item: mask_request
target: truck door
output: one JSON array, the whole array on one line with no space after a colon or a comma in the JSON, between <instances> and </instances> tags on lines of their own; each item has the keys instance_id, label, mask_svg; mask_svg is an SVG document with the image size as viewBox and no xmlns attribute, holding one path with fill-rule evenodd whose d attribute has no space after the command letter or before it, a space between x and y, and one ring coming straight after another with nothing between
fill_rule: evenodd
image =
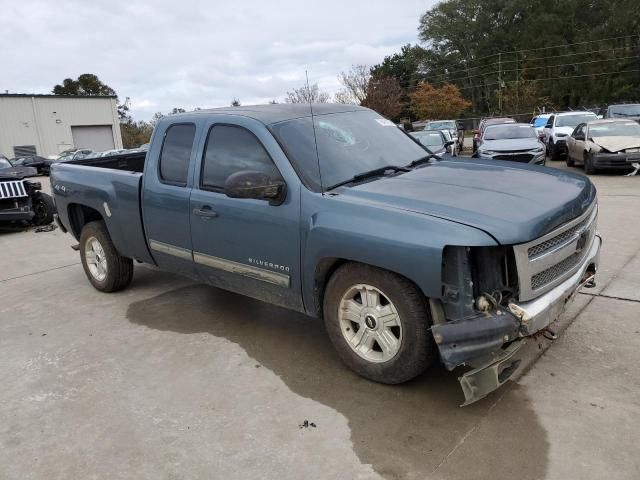
<instances>
[{"instance_id":1,"label":"truck door","mask_svg":"<svg viewBox=\"0 0 640 480\"><path fill-rule=\"evenodd\" d=\"M147 239L153 257L160 268L192 277L196 276L192 258L192 250L190 228L190 204L191 182L195 153L194 144L197 132L196 123L186 122L182 123L166 123L158 125L148 156L147 164L145 168L143 194L143 221ZM161 135L161 140L156 139L157 135Z\"/></svg>"},{"instance_id":2,"label":"truck door","mask_svg":"<svg viewBox=\"0 0 640 480\"><path fill-rule=\"evenodd\" d=\"M191 197L191 227L194 261L202 279L209 284L283 306L301 310L300 273L299 182L282 151L265 126L252 119L235 117L232 124L213 120L207 126L207 131ZM231 175L240 171L255 171L285 180L288 189L286 198L281 205L272 205L266 200L247 198L230 198L224 194L225 181Z\"/></svg>"}]
</instances>

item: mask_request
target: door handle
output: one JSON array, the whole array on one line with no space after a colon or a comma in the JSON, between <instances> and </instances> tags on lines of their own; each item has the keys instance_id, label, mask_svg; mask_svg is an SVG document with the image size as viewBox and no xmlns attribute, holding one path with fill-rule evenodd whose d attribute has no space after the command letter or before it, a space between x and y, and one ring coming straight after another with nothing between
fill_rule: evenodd
<instances>
[{"instance_id":1,"label":"door handle","mask_svg":"<svg viewBox=\"0 0 640 480\"><path fill-rule=\"evenodd\" d=\"M197 208L193 209L193 211L194 215L202 217L205 219L210 218L214 218L218 216L217 212L213 211L210 206L205 205L200 208Z\"/></svg>"}]
</instances>

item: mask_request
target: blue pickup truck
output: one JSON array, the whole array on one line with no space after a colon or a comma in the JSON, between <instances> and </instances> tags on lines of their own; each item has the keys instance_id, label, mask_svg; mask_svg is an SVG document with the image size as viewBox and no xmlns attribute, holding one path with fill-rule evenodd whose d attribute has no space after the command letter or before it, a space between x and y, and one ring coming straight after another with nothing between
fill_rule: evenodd
<instances>
[{"instance_id":1,"label":"blue pickup truck","mask_svg":"<svg viewBox=\"0 0 640 480\"><path fill-rule=\"evenodd\" d=\"M360 375L377 382L397 384L417 376L438 359L450 370L458 369L467 404L476 401L505 382L519 367L518 351L528 337L547 328L581 286L593 284L602 242L596 230L598 208L595 188L586 177L537 166L487 160L437 159L396 125L370 110L356 106L291 104L204 110L162 118L155 128L148 152L52 165L51 180L61 228L78 239L82 265L93 287L109 293L129 286L136 260L219 287L323 319L330 338L343 362Z\"/></svg>"}]
</instances>

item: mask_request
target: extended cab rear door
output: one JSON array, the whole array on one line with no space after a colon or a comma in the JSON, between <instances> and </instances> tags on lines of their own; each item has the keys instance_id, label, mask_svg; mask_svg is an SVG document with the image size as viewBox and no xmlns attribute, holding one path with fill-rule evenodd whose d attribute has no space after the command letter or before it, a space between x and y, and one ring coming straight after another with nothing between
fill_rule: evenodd
<instances>
[{"instance_id":1,"label":"extended cab rear door","mask_svg":"<svg viewBox=\"0 0 640 480\"><path fill-rule=\"evenodd\" d=\"M191 195L191 226L194 262L202 279L212 285L294 309L302 310L300 270L300 182L278 144L264 125L256 120L240 116L216 115L209 117L203 133L193 189ZM224 192L224 185L227 178L234 173L247 170L260 172L284 180L287 186L287 193L283 203L274 206L266 200L248 198L230 198Z\"/></svg>"},{"instance_id":2,"label":"extended cab rear door","mask_svg":"<svg viewBox=\"0 0 640 480\"><path fill-rule=\"evenodd\" d=\"M158 266L166 270L193 277L197 276L193 264L190 225L190 199L193 173L196 155L196 147L201 131L198 117L182 116L173 121L169 120L161 121L156 128L147 159L143 181L143 219L147 241L153 257Z\"/></svg>"}]
</instances>

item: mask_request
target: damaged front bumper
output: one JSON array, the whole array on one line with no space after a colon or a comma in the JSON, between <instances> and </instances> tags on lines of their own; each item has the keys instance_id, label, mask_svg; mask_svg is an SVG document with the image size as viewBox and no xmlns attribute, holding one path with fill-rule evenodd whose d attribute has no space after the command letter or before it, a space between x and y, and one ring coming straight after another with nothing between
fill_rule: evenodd
<instances>
[{"instance_id":1,"label":"damaged front bumper","mask_svg":"<svg viewBox=\"0 0 640 480\"><path fill-rule=\"evenodd\" d=\"M431 329L445 367L450 370L462 365L468 366L473 369L459 378L465 397L465 405L475 402L499 387L514 375L521 363L516 354L524 344L527 337L544 329L559 317L569 302L585 284L593 284L595 273L598 267L600 249L602 242L601 238L597 233L588 252L580 266L572 276L548 292L530 301L509 304L507 308L502 307L486 313L480 313L475 317L467 319L436 324Z\"/></svg>"}]
</instances>

